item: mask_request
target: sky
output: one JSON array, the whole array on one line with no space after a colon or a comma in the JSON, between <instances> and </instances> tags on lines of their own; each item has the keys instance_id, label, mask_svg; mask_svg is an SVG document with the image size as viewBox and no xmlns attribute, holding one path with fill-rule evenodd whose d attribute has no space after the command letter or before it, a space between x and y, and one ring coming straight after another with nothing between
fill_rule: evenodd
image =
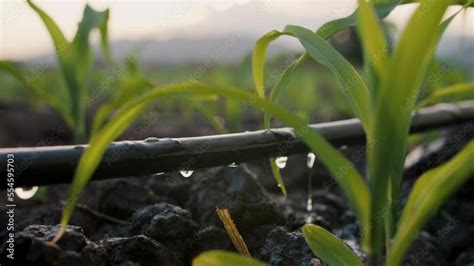
<instances>
[{"instance_id":1,"label":"sky","mask_svg":"<svg viewBox=\"0 0 474 266\"><path fill-rule=\"evenodd\" d=\"M101 0L88 2L94 9L101 10L109 7L111 11L109 26L109 36L111 41L124 40L156 39L163 40L178 38L206 38L225 35L231 32L235 35L256 38L273 29L281 29L288 24L296 24L315 29L327 21L346 16L354 11L357 5L355 0L295 0L291 1L275 0L250 1L246 0L203 1L191 0L165 1L140 0L136 1L128 0ZM23 1L11 0L0 0L1 23L0 28L0 59L21 60L40 55L52 52L52 45L47 32L40 19ZM77 28L77 23L81 20L83 8L87 1L72 0L66 1L36 0L35 2L49 14L58 24L68 38L72 38ZM465 36L461 40L473 41L467 37L474 37L474 10L457 17L448 30L447 36ZM416 5L411 4L397 8L386 20L395 24L398 29L402 29ZM459 7L451 7L448 13L454 13ZM93 41L97 41L97 36L93 36Z\"/></svg>"}]
</instances>

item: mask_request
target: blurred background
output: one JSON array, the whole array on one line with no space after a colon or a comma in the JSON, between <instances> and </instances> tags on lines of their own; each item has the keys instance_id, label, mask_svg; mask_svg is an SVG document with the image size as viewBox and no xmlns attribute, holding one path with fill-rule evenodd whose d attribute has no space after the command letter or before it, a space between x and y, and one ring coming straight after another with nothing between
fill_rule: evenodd
<instances>
[{"instance_id":1,"label":"blurred background","mask_svg":"<svg viewBox=\"0 0 474 266\"><path fill-rule=\"evenodd\" d=\"M288 23L316 29L328 21L347 16L358 6L355 0L277 1L273 0L255 1L236 0L232 1L110 1L34 1L54 19L68 40L74 37L86 4L99 11L109 8L108 34L115 65L108 64L100 51L100 35L94 31L89 40L95 53L93 70L88 77L86 85L88 92L86 115L88 129L99 108L113 96L114 91L132 78L146 80L154 87L182 81L197 80L217 85L233 85L249 91L253 90L251 63L251 53L257 39L273 29L282 30ZM178 137L261 129L263 116L259 111L246 108L238 102L222 99L192 99L177 96L158 100L142 118L123 135L120 139L142 139L148 137ZM0 4L1 23L0 30L0 59L11 61L25 71L34 84L53 92L65 88L57 62L52 41L44 25L36 13L24 1L2 0ZM0 71L0 147L6 147L68 144L73 141L72 133L55 111L20 82ZM304 117L312 124L351 117L346 101L335 87L337 83L332 74L322 66L309 59L291 81L280 100L280 104ZM461 81L474 80L474 13L472 9L457 16L443 37L419 99L423 98L435 89ZM265 87L270 88L287 66L297 58L302 51L300 43L287 37L283 37L270 45ZM351 28L337 34L329 41L360 70L362 57L356 32ZM384 26L392 43L396 43L401 31L417 4L410 4L396 8L385 21ZM460 7L450 7L446 16L455 13ZM276 120L272 126L280 126Z\"/></svg>"}]
</instances>

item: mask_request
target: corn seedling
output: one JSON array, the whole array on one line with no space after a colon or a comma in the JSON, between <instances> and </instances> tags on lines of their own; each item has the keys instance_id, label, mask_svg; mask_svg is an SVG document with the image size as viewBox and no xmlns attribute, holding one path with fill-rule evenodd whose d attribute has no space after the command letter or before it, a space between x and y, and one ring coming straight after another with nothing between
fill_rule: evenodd
<instances>
[{"instance_id":1,"label":"corn seedling","mask_svg":"<svg viewBox=\"0 0 474 266\"><path fill-rule=\"evenodd\" d=\"M299 40L307 52L293 64L289 66L271 92L270 100L275 101L276 97L295 70L308 56L329 68L341 83L340 87L346 96L355 116L360 119L366 133L368 152L368 176L367 181L354 173L360 181L358 191L354 191L355 186L347 184L348 175L340 176L327 165L324 159L328 155L318 149L314 150L331 172L351 203L362 228L362 246L366 251L369 265L380 265L384 263L382 259L383 243L385 239L385 265L399 265L416 233L429 216L434 213L446 197L452 193L474 172L469 162L474 156L474 142L472 141L456 156L445 164L424 174L417 182L399 218L400 187L408 136L408 129L416 103L410 99L417 95L436 46L444 31L457 13L443 21L442 17L451 1L422 1L408 24L398 44L391 53L383 32L378 21L399 3L396 1L375 1L371 3L361 0L357 11L352 16L338 21L350 26L350 21L356 22L363 45L367 77L365 81L349 63L324 40L329 32L324 26L315 33L302 27L290 25L282 31L272 31L258 41L254 53L253 70L256 90L259 97L265 98L264 80L263 76L266 50L269 43L282 35L292 36ZM316 255L332 265L362 265L361 261L346 246L327 231L315 225L306 225L303 229L305 239ZM472 98L473 89L472 84L459 84L436 93L419 104L421 106L448 99ZM277 181L285 194L284 186L279 175L275 173ZM269 124L270 114L265 116L265 124ZM466 1L464 7L472 5L472 1Z\"/></svg>"},{"instance_id":2,"label":"corn seedling","mask_svg":"<svg viewBox=\"0 0 474 266\"><path fill-rule=\"evenodd\" d=\"M101 107L94 118L90 135L94 134L104 123L115 109L119 108L122 104L130 98L141 93L145 90L153 87L152 83L145 79L137 65L135 53L133 53L122 62L115 63L111 55L108 39L108 27L109 9L100 12L94 10L87 4L84 10L83 17L72 41L67 41L60 28L48 14L30 0L27 0L28 4L38 15L47 29L55 47L55 55L59 64L62 78L68 90L64 91L59 86L52 90L42 87L26 73L23 72L10 62L0 60L0 69L13 76L59 112L68 125L73 131L76 143L84 143L88 137L84 118L87 106L96 96L89 88L93 86L102 86L97 84L91 84L91 72L94 58L89 39L91 32L96 29L100 31L102 52L106 61L112 65L114 70L113 81L114 89L110 100Z\"/></svg>"},{"instance_id":3,"label":"corn seedling","mask_svg":"<svg viewBox=\"0 0 474 266\"><path fill-rule=\"evenodd\" d=\"M264 85L264 68L268 45L282 35L287 35L277 31L271 31L258 40L254 49L253 58L253 75L255 88L259 96L266 98L266 93ZM287 86L295 72L309 57L309 50L301 55L298 59L287 67L271 90L268 97L271 102L277 102L282 93ZM356 11L348 17L328 22L315 32L321 40L329 38L340 31L356 24ZM338 76L338 80L343 84L349 82L351 78L359 79L351 86L359 86L358 93L367 94L362 81L355 73L355 69L349 65L345 64L346 69L330 67ZM377 14L382 18L388 15L392 9L397 6L398 1L382 2L377 5ZM287 193L285 184L278 168L275 164L275 159L271 158L270 163L276 181L285 197ZM264 119L264 127L268 129L271 125L271 114L265 112ZM333 48L330 52L334 55L327 57L341 57ZM354 104L353 98L349 97L349 101ZM358 97L367 98L367 95ZM315 59L325 65L325 63ZM361 119L364 124L365 119ZM320 51L323 53L328 51ZM367 109L363 112L367 113ZM331 64L331 62L325 62Z\"/></svg>"},{"instance_id":4,"label":"corn seedling","mask_svg":"<svg viewBox=\"0 0 474 266\"><path fill-rule=\"evenodd\" d=\"M53 241L58 241L70 219L80 192L91 178L99 165L110 143L123 133L130 124L155 100L173 95L187 95L198 97L215 95L236 101L241 101L264 112L264 126L269 127L272 116L279 119L282 123L294 129L295 135L303 141L328 169L347 198L361 226L362 236L361 242L370 265L399 265L416 233L427 219L438 209L443 200L455 191L473 172L470 162L474 155L474 142L470 142L459 154L443 165L424 174L416 183L403 210L399 209L401 180L410 124L416 105L411 99L416 96L442 33L454 16L442 21L443 14L451 2L446 0L422 1L408 24L397 46L391 52L379 23L401 1L377 1L371 3L361 0L357 11L349 17L329 22L315 32L299 26L289 25L282 31L272 31L257 42L253 57L253 70L256 93L251 93L229 86L213 86L195 82L183 82L150 89L124 97L116 96L120 104L114 105L115 112L103 111L111 119L102 118L95 127L89 146L82 155L74 175L71 193L61 219L61 228ZM328 67L340 83L340 88L353 112L360 121L366 136L368 151L368 176L364 178L351 162L300 117L277 105L276 101L295 71L310 58ZM84 35L80 33L77 48L74 42L57 55L70 91L70 101L76 101L68 111L61 111L70 115L69 120L81 137L84 133L81 110L84 92L80 90L91 64L90 56L78 56L91 53L88 48L84 50ZM283 34L298 39L306 51L301 57L287 68L267 97L264 86L264 68L267 46ZM316 255L328 263L335 265L362 265L362 261L342 242L325 229L314 225L306 225L303 230L306 241ZM366 70L365 80L354 67L325 40L338 31L353 25L357 25L364 49ZM198 256L192 264L196 265L264 265L258 261L227 252L211 251ZM45 13L29 2L46 24L57 47L67 44L59 29ZM451 97L452 93L471 95L472 83L445 90L444 95L434 95L423 104L431 104ZM87 34L94 26L100 28L104 40L106 35L106 19L94 12L95 24L84 23L79 29ZM16 76L22 77L11 65L3 64L4 69ZM282 192L286 193L283 181L274 170ZM385 263L382 253L385 244ZM466 6L472 5L472 1L467 1ZM74 68L75 63L82 67Z\"/></svg>"},{"instance_id":5,"label":"corn seedling","mask_svg":"<svg viewBox=\"0 0 474 266\"><path fill-rule=\"evenodd\" d=\"M88 4L84 9L82 21L80 22L75 36L72 41L67 40L59 27L50 16L30 0L26 2L38 15L47 29L53 42L55 49L55 55L60 67L63 80L66 85L67 91L62 91L58 89L54 91L49 91L44 88L39 88L29 76L23 73L12 64L5 61L0 61L0 69L12 75L46 101L62 115L68 126L72 128L76 138L76 142L84 142L86 138L85 123L84 119L85 113L85 100L87 96L87 89L88 78L93 62L93 54L89 42L89 36L92 30L99 29L101 36L101 46L106 59L111 62L109 46L107 39L107 24L109 16L109 9L101 12L93 10Z\"/></svg>"},{"instance_id":6,"label":"corn seedling","mask_svg":"<svg viewBox=\"0 0 474 266\"><path fill-rule=\"evenodd\" d=\"M109 10L99 12L94 10L87 4L84 10L83 16L75 36L72 41L67 41L60 28L48 14L30 0L27 0L29 5L38 15L47 29L55 47L55 54L61 70L62 77L67 89L65 92L59 86L54 90L49 90L40 86L36 81L13 64L6 61L0 61L0 69L14 77L59 112L68 125L73 131L76 143L84 143L87 139L86 126L84 117L88 103L86 99L91 100L96 96L87 89L93 85L90 81L90 74L93 63L93 56L89 38L90 33L95 29L99 29L101 36L101 47L106 61L113 65L114 87L110 100L101 106L94 118L91 128L90 136L94 135L104 124L108 118L128 100L148 89L153 88L153 84L145 78L138 66L136 52L133 53L121 62L115 63L111 55L107 36L108 26ZM209 112L209 108L202 106L196 106L195 110L202 114L208 120L215 130L222 133L226 131Z\"/></svg>"}]
</instances>

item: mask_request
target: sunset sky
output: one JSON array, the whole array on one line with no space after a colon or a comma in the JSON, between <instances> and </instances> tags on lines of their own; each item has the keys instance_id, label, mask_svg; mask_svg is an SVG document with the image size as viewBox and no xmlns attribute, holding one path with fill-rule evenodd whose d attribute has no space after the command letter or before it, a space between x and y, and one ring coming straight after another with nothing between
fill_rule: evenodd
<instances>
[{"instance_id":1,"label":"sunset sky","mask_svg":"<svg viewBox=\"0 0 474 266\"><path fill-rule=\"evenodd\" d=\"M296 24L315 29L327 21L350 14L357 6L356 1L348 0L279 1L275 0L253 1L240 0L228 1L121 1L107 0L109 1L90 1L93 8L100 10L110 7L111 11L109 26L111 40L168 39L179 37L192 38L204 38L223 35L229 32L242 36L256 38L273 29L281 29L287 24ZM0 0L1 21L0 34L0 58L20 60L47 53L52 51L52 45L47 32L39 18L23 1L9 0ZM82 16L82 11L86 1L42 1L36 0L37 4L50 14L59 25L67 37L72 37ZM448 31L448 36L457 36L474 37L474 15L473 10L458 16ZM407 5L396 9L388 19L401 29L416 5ZM451 7L450 12L456 11L460 7Z\"/></svg>"}]
</instances>

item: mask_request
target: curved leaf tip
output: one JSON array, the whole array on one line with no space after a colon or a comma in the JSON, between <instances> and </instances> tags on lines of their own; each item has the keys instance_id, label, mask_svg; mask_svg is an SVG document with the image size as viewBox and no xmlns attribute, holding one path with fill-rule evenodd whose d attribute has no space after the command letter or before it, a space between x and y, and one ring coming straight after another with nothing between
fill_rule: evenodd
<instances>
[{"instance_id":1,"label":"curved leaf tip","mask_svg":"<svg viewBox=\"0 0 474 266\"><path fill-rule=\"evenodd\" d=\"M208 251L201 254L195 258L192 263L193 266L266 266L267 264L247 256L241 255L233 252L225 251L219 251L215 250L213 251Z\"/></svg>"},{"instance_id":2,"label":"curved leaf tip","mask_svg":"<svg viewBox=\"0 0 474 266\"><path fill-rule=\"evenodd\" d=\"M356 254L341 240L325 229L319 226L311 224L306 224L302 229L304 237L307 243L315 255L322 259L325 262L331 265L352 266L363 266L363 264Z\"/></svg>"}]
</instances>

